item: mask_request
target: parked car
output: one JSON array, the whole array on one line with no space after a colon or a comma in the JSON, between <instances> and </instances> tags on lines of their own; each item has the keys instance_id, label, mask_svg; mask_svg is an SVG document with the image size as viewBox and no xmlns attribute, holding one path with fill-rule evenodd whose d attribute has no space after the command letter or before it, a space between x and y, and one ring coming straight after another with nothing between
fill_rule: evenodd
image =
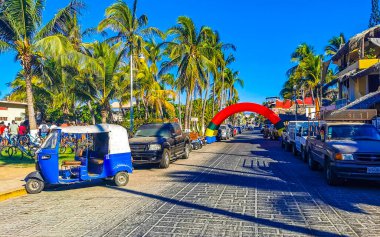
<instances>
[{"instance_id":1,"label":"parked car","mask_svg":"<svg viewBox=\"0 0 380 237\"><path fill-rule=\"evenodd\" d=\"M354 179L375 180L380 181L380 137L379 133L373 125L361 123L338 122L327 122L319 127L317 136L308 138L307 154L309 169L316 170L319 166L324 168L325 176L328 184L333 185L339 184L344 179Z\"/></svg>"},{"instance_id":2,"label":"parked car","mask_svg":"<svg viewBox=\"0 0 380 237\"><path fill-rule=\"evenodd\" d=\"M218 134L217 136L218 140L226 140L230 139L230 133L231 135L229 127L226 125L220 125L219 129L218 130Z\"/></svg>"},{"instance_id":3,"label":"parked car","mask_svg":"<svg viewBox=\"0 0 380 237\"><path fill-rule=\"evenodd\" d=\"M286 130L282 135L282 146L286 151L290 151L291 150L294 155L298 155L295 142L296 136L297 131L303 126L308 126L308 121L289 121L288 126L287 124Z\"/></svg>"},{"instance_id":4,"label":"parked car","mask_svg":"<svg viewBox=\"0 0 380 237\"><path fill-rule=\"evenodd\" d=\"M188 159L191 149L189 135L181 131L179 124L175 123L155 123L151 124L145 124L138 128L134 137L129 140L133 159L133 164L157 164L161 168L168 168L171 160L181 158Z\"/></svg>"},{"instance_id":5,"label":"parked car","mask_svg":"<svg viewBox=\"0 0 380 237\"><path fill-rule=\"evenodd\" d=\"M276 128L275 128L273 124L271 126L270 124L269 131L269 138L272 140L278 140L279 138L279 134Z\"/></svg>"},{"instance_id":6,"label":"parked car","mask_svg":"<svg viewBox=\"0 0 380 237\"><path fill-rule=\"evenodd\" d=\"M295 148L296 146L297 153L301 155L301 159L306 162L307 161L306 150L307 145L308 137L315 137L316 135L317 130L318 126L324 123L323 121L310 121L307 123L302 123L295 135Z\"/></svg>"},{"instance_id":7,"label":"parked car","mask_svg":"<svg viewBox=\"0 0 380 237\"><path fill-rule=\"evenodd\" d=\"M242 132L242 127L240 126L235 126L235 130L236 129L238 134L241 134Z\"/></svg>"},{"instance_id":8,"label":"parked car","mask_svg":"<svg viewBox=\"0 0 380 237\"><path fill-rule=\"evenodd\" d=\"M227 124L228 128L229 126L230 136L231 138L235 136L236 134L236 132L234 128L231 124Z\"/></svg>"}]
</instances>

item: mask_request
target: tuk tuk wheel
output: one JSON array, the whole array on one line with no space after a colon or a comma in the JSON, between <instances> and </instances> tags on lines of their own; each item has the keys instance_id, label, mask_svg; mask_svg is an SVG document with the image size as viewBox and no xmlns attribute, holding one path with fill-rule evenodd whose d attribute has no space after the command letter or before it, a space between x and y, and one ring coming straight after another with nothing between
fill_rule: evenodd
<instances>
[{"instance_id":1,"label":"tuk tuk wheel","mask_svg":"<svg viewBox=\"0 0 380 237\"><path fill-rule=\"evenodd\" d=\"M27 192L27 193L32 194L36 194L41 192L44 188L44 182L38 179L32 178L30 178L26 183L25 188Z\"/></svg>"},{"instance_id":2,"label":"tuk tuk wheel","mask_svg":"<svg viewBox=\"0 0 380 237\"><path fill-rule=\"evenodd\" d=\"M127 172L120 172L115 175L114 180L116 186L126 186L128 184L129 180L129 176Z\"/></svg>"}]
</instances>

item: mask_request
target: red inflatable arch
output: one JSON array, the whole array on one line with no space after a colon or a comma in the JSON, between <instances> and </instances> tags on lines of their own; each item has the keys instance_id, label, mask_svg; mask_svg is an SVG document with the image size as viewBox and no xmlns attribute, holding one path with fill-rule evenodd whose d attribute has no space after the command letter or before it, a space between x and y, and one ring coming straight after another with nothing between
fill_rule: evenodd
<instances>
[{"instance_id":1,"label":"red inflatable arch","mask_svg":"<svg viewBox=\"0 0 380 237\"><path fill-rule=\"evenodd\" d=\"M265 106L254 103L245 102L243 103L239 103L229 106L222 110L217 114L215 116L211 121L208 126L206 132L206 140L210 143L214 142L216 134L221 123L230 116L236 113L243 112L252 112L257 113L265 117L272 122L277 129L281 131L285 127L281 121L280 117L271 110Z\"/></svg>"}]
</instances>

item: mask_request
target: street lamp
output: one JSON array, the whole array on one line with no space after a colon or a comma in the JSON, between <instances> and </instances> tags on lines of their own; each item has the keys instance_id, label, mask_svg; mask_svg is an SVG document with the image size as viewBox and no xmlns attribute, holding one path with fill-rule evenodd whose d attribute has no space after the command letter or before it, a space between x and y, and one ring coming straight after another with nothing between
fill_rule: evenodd
<instances>
[{"instance_id":1,"label":"street lamp","mask_svg":"<svg viewBox=\"0 0 380 237\"><path fill-rule=\"evenodd\" d=\"M134 120L134 116L133 99L133 54L131 51L130 60L130 132L132 135L133 131L134 123L133 125ZM143 54L140 54L139 57L140 60L145 60L145 58Z\"/></svg>"},{"instance_id":2,"label":"street lamp","mask_svg":"<svg viewBox=\"0 0 380 237\"><path fill-rule=\"evenodd\" d=\"M296 94L297 96L296 89L297 91L297 87L295 84L293 87L294 94L295 108L295 121L297 121L297 112L298 114L297 108L298 110L297 102L297 98Z\"/></svg>"}]
</instances>

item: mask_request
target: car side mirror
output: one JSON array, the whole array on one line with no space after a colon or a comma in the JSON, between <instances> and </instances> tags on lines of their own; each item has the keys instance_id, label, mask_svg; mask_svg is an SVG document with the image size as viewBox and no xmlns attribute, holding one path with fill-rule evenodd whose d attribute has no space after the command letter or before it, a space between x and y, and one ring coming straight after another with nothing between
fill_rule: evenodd
<instances>
[{"instance_id":1,"label":"car side mirror","mask_svg":"<svg viewBox=\"0 0 380 237\"><path fill-rule=\"evenodd\" d=\"M321 140L321 135L316 135L316 139L319 140Z\"/></svg>"}]
</instances>

